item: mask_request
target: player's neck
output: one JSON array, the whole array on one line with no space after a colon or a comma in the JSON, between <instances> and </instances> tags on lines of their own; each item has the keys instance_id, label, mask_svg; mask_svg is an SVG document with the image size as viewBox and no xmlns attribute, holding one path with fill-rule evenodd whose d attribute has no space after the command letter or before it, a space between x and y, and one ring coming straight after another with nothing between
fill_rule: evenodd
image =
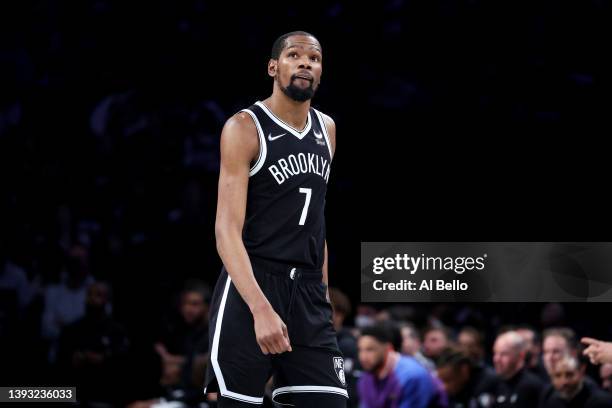
<instances>
[{"instance_id":1,"label":"player's neck","mask_svg":"<svg viewBox=\"0 0 612 408\"><path fill-rule=\"evenodd\" d=\"M275 90L273 94L263 102L275 115L288 125L299 131L303 130L306 126L310 104L310 100L303 102L294 101L284 94Z\"/></svg>"}]
</instances>

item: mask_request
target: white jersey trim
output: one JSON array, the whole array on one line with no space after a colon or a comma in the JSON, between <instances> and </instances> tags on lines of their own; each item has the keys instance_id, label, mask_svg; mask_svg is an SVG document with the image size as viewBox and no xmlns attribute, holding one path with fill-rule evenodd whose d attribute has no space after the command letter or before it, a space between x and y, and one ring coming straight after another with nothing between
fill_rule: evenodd
<instances>
[{"instance_id":1,"label":"white jersey trim","mask_svg":"<svg viewBox=\"0 0 612 408\"><path fill-rule=\"evenodd\" d=\"M211 353L211 361L213 368L216 377L221 396L244 402L255 404L263 404L263 397L255 397L233 392L227 389L218 359L219 341L220 337L224 311L231 282L230 276L228 275L224 290L220 304L216 322Z\"/></svg>"},{"instance_id":2,"label":"white jersey trim","mask_svg":"<svg viewBox=\"0 0 612 408\"><path fill-rule=\"evenodd\" d=\"M304 138L308 133L311 129L312 123L310 112L308 112L307 121L305 128L301 131L296 130L284 122L276 116L262 103L262 102L258 101L254 103L261 108L275 123L295 136L300 140Z\"/></svg>"},{"instance_id":3,"label":"white jersey trim","mask_svg":"<svg viewBox=\"0 0 612 408\"><path fill-rule=\"evenodd\" d=\"M346 389L341 388L337 387L327 386L306 385L304 386L293 386L281 387L273 390L272 394L272 398L275 403L275 397L281 394L292 393L331 393L341 395L348 398L348 394Z\"/></svg>"},{"instance_id":4,"label":"white jersey trim","mask_svg":"<svg viewBox=\"0 0 612 408\"><path fill-rule=\"evenodd\" d=\"M313 108L319 120L320 126L322 129L328 148L330 156L330 164L333 159L332 147L330 141L326 126L322 116L322 113L317 110Z\"/></svg>"},{"instance_id":5,"label":"white jersey trim","mask_svg":"<svg viewBox=\"0 0 612 408\"><path fill-rule=\"evenodd\" d=\"M256 116L250 109L244 109L240 112L245 112L249 114L252 118L255 123L257 128L260 145L258 159L250 169L249 174L250 177L256 174L261 168L265 162L267 154L267 147L264 134L261 127L259 121Z\"/></svg>"}]
</instances>

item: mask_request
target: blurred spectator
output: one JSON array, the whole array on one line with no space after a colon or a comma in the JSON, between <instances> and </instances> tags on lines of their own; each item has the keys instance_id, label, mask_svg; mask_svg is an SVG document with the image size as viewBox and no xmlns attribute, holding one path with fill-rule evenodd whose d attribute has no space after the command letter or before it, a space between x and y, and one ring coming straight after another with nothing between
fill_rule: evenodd
<instances>
[{"instance_id":1,"label":"blurred spectator","mask_svg":"<svg viewBox=\"0 0 612 408\"><path fill-rule=\"evenodd\" d=\"M525 359L526 349L524 340L516 331L508 331L498 336L494 344L494 355L493 359L495 370L500 379L499 385L496 394L496 407L506 407L537 408L539 400L539 396L545 384L538 377L526 370L525 365Z\"/></svg>"},{"instance_id":2,"label":"blurred spectator","mask_svg":"<svg viewBox=\"0 0 612 408\"><path fill-rule=\"evenodd\" d=\"M42 336L49 341L49 362L56 362L57 342L63 328L84 316L88 287L95 281L90 274L89 263L89 252L84 246L76 244L72 247L68 253L65 271L65 277L61 283L49 285L44 292L45 301L42 319Z\"/></svg>"},{"instance_id":3,"label":"blurred spectator","mask_svg":"<svg viewBox=\"0 0 612 408\"><path fill-rule=\"evenodd\" d=\"M483 341L484 341L483 334L472 326L467 326L462 328L457 337L457 346L462 350L477 364L483 364L484 362L485 353Z\"/></svg>"},{"instance_id":4,"label":"blurred spectator","mask_svg":"<svg viewBox=\"0 0 612 408\"><path fill-rule=\"evenodd\" d=\"M429 408L444 408L448 407L448 398L444 386L437 376L434 363L423 355L420 350L421 344L417 329L410 322L405 322L398 325L400 338L394 341L394 349L404 355L411 356L430 372L434 385L435 390L434 397L431 402ZM408 354L411 352L415 354Z\"/></svg>"},{"instance_id":5,"label":"blurred spectator","mask_svg":"<svg viewBox=\"0 0 612 408\"><path fill-rule=\"evenodd\" d=\"M543 334L543 359L545 368L549 375L555 367L556 363L565 355L567 354L576 356L576 338L573 329L562 327L546 329Z\"/></svg>"},{"instance_id":6,"label":"blurred spectator","mask_svg":"<svg viewBox=\"0 0 612 408\"><path fill-rule=\"evenodd\" d=\"M377 311L373 306L365 304L359 304L357 307L355 319L355 326L359 329L367 327L375 323Z\"/></svg>"},{"instance_id":7,"label":"blurred spectator","mask_svg":"<svg viewBox=\"0 0 612 408\"><path fill-rule=\"evenodd\" d=\"M330 286L329 291L330 300L333 310L333 321L334 327L337 333L339 346L345 357L345 372L350 364L347 360L347 352L356 359L357 355L357 341L350 328L344 326L345 319L351 314L351 304L349 298L340 290Z\"/></svg>"},{"instance_id":8,"label":"blurred spectator","mask_svg":"<svg viewBox=\"0 0 612 408\"><path fill-rule=\"evenodd\" d=\"M612 392L612 363L606 363L601 365L599 373L600 373L600 377L602 386L603 389L609 392Z\"/></svg>"},{"instance_id":9,"label":"blurred spectator","mask_svg":"<svg viewBox=\"0 0 612 408\"><path fill-rule=\"evenodd\" d=\"M540 339L537 332L532 328L527 326L517 327L516 331L523 339L525 343L526 351L525 357L526 369L536 375L546 383L548 380L548 375L544 367L541 354L542 349Z\"/></svg>"},{"instance_id":10,"label":"blurred spectator","mask_svg":"<svg viewBox=\"0 0 612 408\"><path fill-rule=\"evenodd\" d=\"M364 408L376 408L399 407L426 408L433 400L436 392L434 383L429 372L414 359L408 356L403 356L394 350L394 344L400 336L395 327L389 324L378 324L364 328L358 341L359 359L364 372L359 380L358 389L360 400L360 406Z\"/></svg>"},{"instance_id":11,"label":"blurred spectator","mask_svg":"<svg viewBox=\"0 0 612 408\"><path fill-rule=\"evenodd\" d=\"M3 256L0 248L0 289L6 297L9 292L14 293L16 302L16 306L19 311L23 311L31 302L39 289L39 280L32 282L29 281L25 270L13 262L8 258Z\"/></svg>"},{"instance_id":12,"label":"blurred spectator","mask_svg":"<svg viewBox=\"0 0 612 408\"><path fill-rule=\"evenodd\" d=\"M356 387L357 379L356 375L359 370L358 360L357 341L355 337L349 328L344 326L344 322L351 312L351 304L349 299L343 292L336 288L329 287L329 295L333 311L333 322L337 335L338 346L344 357L344 368L349 396L348 407L354 407L358 406L358 400Z\"/></svg>"},{"instance_id":13,"label":"blurred spectator","mask_svg":"<svg viewBox=\"0 0 612 408\"><path fill-rule=\"evenodd\" d=\"M607 408L612 407L612 396L602 391L593 382L585 381L585 366L581 364L576 356L565 354L555 361L555 363L550 372L552 383L543 393L540 408Z\"/></svg>"},{"instance_id":14,"label":"blurred spectator","mask_svg":"<svg viewBox=\"0 0 612 408\"><path fill-rule=\"evenodd\" d=\"M612 342L606 342L587 337L581 339L581 342L588 346L583 352L584 355L588 357L593 364L612 363Z\"/></svg>"},{"instance_id":15,"label":"blurred spectator","mask_svg":"<svg viewBox=\"0 0 612 408\"><path fill-rule=\"evenodd\" d=\"M186 282L180 294L179 305L179 318L166 324L162 331L159 341L155 345L155 349L161 359L162 369L160 384L165 390L164 399L171 401L179 401L189 405L197 405L204 397L201 386L204 382L208 347L208 311L211 292L209 286L198 280L191 280Z\"/></svg>"},{"instance_id":16,"label":"blurred spectator","mask_svg":"<svg viewBox=\"0 0 612 408\"><path fill-rule=\"evenodd\" d=\"M65 327L59 341L58 361L61 372L67 372L67 377L64 383L77 385L79 402L86 404L98 404L95 406L115 406L120 402L122 387L126 379L122 376L129 347L129 343L125 330L111 316L111 288L107 283L97 282L90 285L87 291L86 310L84 317Z\"/></svg>"},{"instance_id":17,"label":"blurred spectator","mask_svg":"<svg viewBox=\"0 0 612 408\"><path fill-rule=\"evenodd\" d=\"M401 353L405 355L411 356L415 359L431 372L435 371L435 366L433 362L422 354L421 349L422 343L417 329L410 323L402 323L400 327L402 338Z\"/></svg>"},{"instance_id":18,"label":"blurred spectator","mask_svg":"<svg viewBox=\"0 0 612 408\"><path fill-rule=\"evenodd\" d=\"M449 329L443 326L438 326L434 327L430 327L425 330L423 337L424 338L423 345L423 352L425 356L431 359L435 362L437 359L445 349L451 346L451 334Z\"/></svg>"},{"instance_id":19,"label":"blurred spectator","mask_svg":"<svg viewBox=\"0 0 612 408\"><path fill-rule=\"evenodd\" d=\"M447 348L441 354L437 362L437 373L438 377L442 382L449 398L449 408L485 408L492 407L495 402L495 393L498 388L498 380L494 373L489 368L475 365L471 359L463 352L457 349Z\"/></svg>"}]
</instances>

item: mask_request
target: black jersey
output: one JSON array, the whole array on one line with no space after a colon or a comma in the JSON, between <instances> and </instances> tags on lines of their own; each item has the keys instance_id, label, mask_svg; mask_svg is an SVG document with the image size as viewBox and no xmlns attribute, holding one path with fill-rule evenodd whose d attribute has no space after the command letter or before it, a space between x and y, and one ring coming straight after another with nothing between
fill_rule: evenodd
<instances>
[{"instance_id":1,"label":"black jersey","mask_svg":"<svg viewBox=\"0 0 612 408\"><path fill-rule=\"evenodd\" d=\"M511 378L504 380L500 379L497 387L494 408L510 407L511 408L515 407L520 408L537 408L539 404L539 398L542 391L545 387L540 378L526 369L522 369Z\"/></svg>"},{"instance_id":2,"label":"black jersey","mask_svg":"<svg viewBox=\"0 0 612 408\"><path fill-rule=\"evenodd\" d=\"M325 228L324 211L326 193L332 156L329 138L321 113L313 108L309 109L306 127L301 131L297 131L278 118L262 102L257 102L249 108L242 111L251 116L256 125L259 138L259 156L250 168L245 222L243 233L243 240L249 255L299 266L318 268L322 267L324 256Z\"/></svg>"}]
</instances>

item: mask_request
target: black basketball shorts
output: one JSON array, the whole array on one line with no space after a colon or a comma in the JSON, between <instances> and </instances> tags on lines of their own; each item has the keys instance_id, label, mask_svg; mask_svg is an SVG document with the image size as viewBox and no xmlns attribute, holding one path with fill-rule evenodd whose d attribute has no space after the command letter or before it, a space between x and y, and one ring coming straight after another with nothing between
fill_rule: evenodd
<instances>
[{"instance_id":1,"label":"black basketball shorts","mask_svg":"<svg viewBox=\"0 0 612 408\"><path fill-rule=\"evenodd\" d=\"M250 257L254 275L263 292L275 310L287 326L292 351L273 355L264 355L256 341L253 316L233 284L224 267L221 272L213 294L210 316L210 352L204 392L219 392L223 397L254 404L262 404L265 385L272 374L274 379L273 400L279 403L291 403L295 395L301 393L328 393L347 397L343 355L339 350L332 322L332 308L326 297L326 287L322 280L322 271L295 267Z\"/></svg>"}]
</instances>

